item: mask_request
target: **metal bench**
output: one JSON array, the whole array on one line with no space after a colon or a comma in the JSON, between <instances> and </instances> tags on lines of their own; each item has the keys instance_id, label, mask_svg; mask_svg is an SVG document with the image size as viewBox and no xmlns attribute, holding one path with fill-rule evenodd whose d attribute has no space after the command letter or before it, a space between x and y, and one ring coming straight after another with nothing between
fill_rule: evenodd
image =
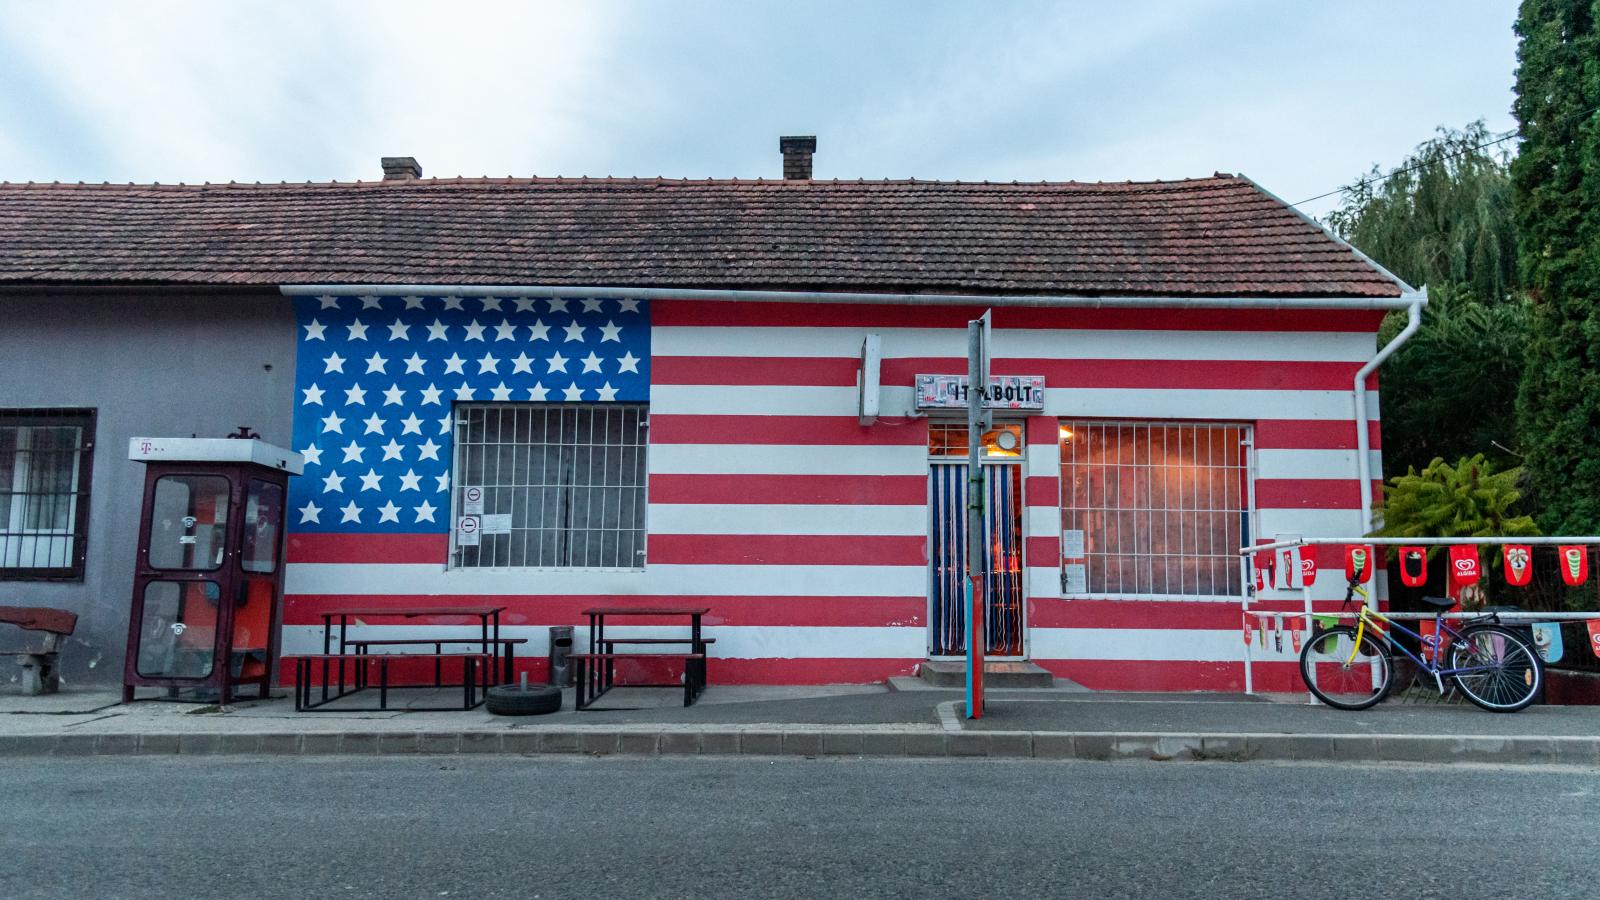
<instances>
[{"instance_id":1,"label":"metal bench","mask_svg":"<svg viewBox=\"0 0 1600 900\"><path fill-rule=\"evenodd\" d=\"M629 661L658 661L667 660L682 661L684 665L684 678L682 684L685 707L691 706L705 688L705 653L674 654L670 653L626 653L604 652L572 654L568 657L575 665L576 685L575 709L581 710L587 708L601 696L615 686L615 662L620 660ZM627 687L679 687L677 683L629 683Z\"/></svg>"},{"instance_id":2,"label":"metal bench","mask_svg":"<svg viewBox=\"0 0 1600 900\"><path fill-rule=\"evenodd\" d=\"M454 688L458 685L444 682L442 665L443 661L460 661L462 704L445 706L407 706L408 711L433 711L472 710L483 703L493 675L495 658L493 653L347 654L300 654L284 658L295 664L295 708L297 712L323 711L338 712L387 710L389 693L396 690ZM435 661L435 683L431 685L391 685L388 680L391 661L403 663L427 660ZM377 668L378 705L358 707L344 705L329 708L329 703L372 688L371 668ZM313 664L321 662L321 699L313 700ZM353 676L354 684L346 678L347 672Z\"/></svg>"},{"instance_id":3,"label":"metal bench","mask_svg":"<svg viewBox=\"0 0 1600 900\"><path fill-rule=\"evenodd\" d=\"M56 694L60 685L58 661L61 639L73 634L78 616L74 613L52 608L0 606L0 623L14 625L26 631L44 632L42 647L36 650L11 651L23 669L22 684L23 693L27 695Z\"/></svg>"}]
</instances>

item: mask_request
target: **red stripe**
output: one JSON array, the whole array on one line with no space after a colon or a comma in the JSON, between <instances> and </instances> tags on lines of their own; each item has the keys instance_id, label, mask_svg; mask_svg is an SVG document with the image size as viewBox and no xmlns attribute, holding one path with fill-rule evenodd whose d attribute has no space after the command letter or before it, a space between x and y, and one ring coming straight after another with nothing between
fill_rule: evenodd
<instances>
[{"instance_id":1,"label":"red stripe","mask_svg":"<svg viewBox=\"0 0 1600 900\"><path fill-rule=\"evenodd\" d=\"M1054 417L1042 415L1031 415L1026 420L1026 442L1031 446L1059 444L1060 440L1060 420Z\"/></svg>"},{"instance_id":2,"label":"red stripe","mask_svg":"<svg viewBox=\"0 0 1600 900\"><path fill-rule=\"evenodd\" d=\"M1357 449L1357 437L1354 420L1279 420L1265 419L1256 422L1254 437L1257 449ZM1369 439L1372 450L1381 448L1381 430L1379 421L1369 421Z\"/></svg>"},{"instance_id":3,"label":"red stripe","mask_svg":"<svg viewBox=\"0 0 1600 900\"><path fill-rule=\"evenodd\" d=\"M1353 479L1256 479L1256 500L1258 509L1360 509L1359 482ZM1381 481L1373 481L1374 496L1381 496Z\"/></svg>"},{"instance_id":4,"label":"red stripe","mask_svg":"<svg viewBox=\"0 0 1600 900\"><path fill-rule=\"evenodd\" d=\"M914 505L926 504L927 477L919 475L895 476L873 475L663 475L649 476L649 495L651 503L707 504Z\"/></svg>"},{"instance_id":5,"label":"red stripe","mask_svg":"<svg viewBox=\"0 0 1600 900\"><path fill-rule=\"evenodd\" d=\"M662 385L769 385L856 386L859 361L850 357L726 357L704 356L653 356L651 362L651 383Z\"/></svg>"},{"instance_id":6,"label":"red stripe","mask_svg":"<svg viewBox=\"0 0 1600 900\"><path fill-rule=\"evenodd\" d=\"M620 600L626 605L703 606L710 610L703 619L705 625L749 626L884 627L920 627L926 623L928 601L925 597L863 596L743 596L629 595ZM400 608L449 602L466 606L505 605L501 625L543 626L586 622L582 611L613 599L599 596L541 595L452 595L446 598L433 595L316 595L292 594L285 596L284 623L288 625L321 625L320 610L345 606ZM383 624L411 625L444 624L477 624L477 618L451 617L451 621L381 617L374 620ZM629 619L629 625L682 625L682 620Z\"/></svg>"},{"instance_id":7,"label":"red stripe","mask_svg":"<svg viewBox=\"0 0 1600 900\"><path fill-rule=\"evenodd\" d=\"M1069 679L1093 690L1136 691L1219 691L1238 692L1244 690L1244 667L1242 662L1202 661L1077 660L1055 660L1035 659L1037 664L1058 676ZM1299 677L1298 664L1293 662L1256 662L1252 668L1255 690L1273 692L1304 692L1304 687Z\"/></svg>"},{"instance_id":8,"label":"red stripe","mask_svg":"<svg viewBox=\"0 0 1600 900\"><path fill-rule=\"evenodd\" d=\"M340 534L291 532L288 537L287 561L293 563L446 563L448 554L448 534Z\"/></svg>"},{"instance_id":9,"label":"red stripe","mask_svg":"<svg viewBox=\"0 0 1600 900\"><path fill-rule=\"evenodd\" d=\"M1028 625L1039 628L1091 628L1173 630L1239 630L1242 626L1242 610L1236 598L1224 598L1214 601L1186 601L1062 599L1046 597L1029 599ZM1303 602L1296 600L1253 602L1252 611L1303 613ZM1312 608L1319 613L1337 611L1342 601L1333 599L1315 600Z\"/></svg>"},{"instance_id":10,"label":"red stripe","mask_svg":"<svg viewBox=\"0 0 1600 900\"><path fill-rule=\"evenodd\" d=\"M772 416L655 414L650 419L651 443L671 444L819 445L926 445L928 433L925 418L866 427L859 425L855 416Z\"/></svg>"},{"instance_id":11,"label":"red stripe","mask_svg":"<svg viewBox=\"0 0 1600 900\"><path fill-rule=\"evenodd\" d=\"M926 563L926 537L920 536L852 535L676 535L654 534L648 538L648 559L653 564L787 565L920 565Z\"/></svg>"},{"instance_id":12,"label":"red stripe","mask_svg":"<svg viewBox=\"0 0 1600 900\"><path fill-rule=\"evenodd\" d=\"M1056 568L1060 562L1060 538L1053 536L1046 537L1040 536L1029 536L1025 541L1026 557L1030 568Z\"/></svg>"},{"instance_id":13,"label":"red stripe","mask_svg":"<svg viewBox=\"0 0 1600 900\"><path fill-rule=\"evenodd\" d=\"M1035 328L1145 330L1345 332L1375 333L1385 314L1380 311L1297 310L1021 308L995 308L993 314L995 328ZM924 305L864 305L784 303L738 303L686 300L654 300L651 305L652 327L713 326L966 328L967 322L980 316L986 308Z\"/></svg>"},{"instance_id":14,"label":"red stripe","mask_svg":"<svg viewBox=\"0 0 1600 900\"><path fill-rule=\"evenodd\" d=\"M1055 476L1036 476L1028 476L1025 480L1025 505L1029 507L1059 507L1061 499L1060 494L1060 479Z\"/></svg>"}]
</instances>

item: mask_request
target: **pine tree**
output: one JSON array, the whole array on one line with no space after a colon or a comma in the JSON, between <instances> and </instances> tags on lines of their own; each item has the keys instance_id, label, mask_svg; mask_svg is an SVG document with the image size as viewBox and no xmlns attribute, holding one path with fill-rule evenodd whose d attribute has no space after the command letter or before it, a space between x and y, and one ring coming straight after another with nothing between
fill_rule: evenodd
<instances>
[{"instance_id":1,"label":"pine tree","mask_svg":"<svg viewBox=\"0 0 1600 900\"><path fill-rule=\"evenodd\" d=\"M1546 534L1592 534L1600 529L1600 0L1523 0L1516 27L1520 40L1514 109L1524 142L1511 169L1520 261L1533 304L1526 364L1519 392L1520 426L1532 499Z\"/></svg>"}]
</instances>

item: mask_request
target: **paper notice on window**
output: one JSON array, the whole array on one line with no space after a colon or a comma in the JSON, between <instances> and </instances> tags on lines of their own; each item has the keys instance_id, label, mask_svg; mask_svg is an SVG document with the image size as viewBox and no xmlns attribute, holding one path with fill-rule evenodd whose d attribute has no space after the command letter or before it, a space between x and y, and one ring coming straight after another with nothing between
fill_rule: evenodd
<instances>
[{"instance_id":1,"label":"paper notice on window","mask_svg":"<svg viewBox=\"0 0 1600 900\"><path fill-rule=\"evenodd\" d=\"M481 517L481 530L483 534L509 534L512 529L512 514L490 514Z\"/></svg>"},{"instance_id":2,"label":"paper notice on window","mask_svg":"<svg viewBox=\"0 0 1600 900\"><path fill-rule=\"evenodd\" d=\"M1068 559L1082 559L1085 555L1085 531L1069 529L1062 532L1062 557Z\"/></svg>"},{"instance_id":3,"label":"paper notice on window","mask_svg":"<svg viewBox=\"0 0 1600 900\"><path fill-rule=\"evenodd\" d=\"M1066 564L1064 568L1063 588L1065 593L1074 594L1087 593L1087 573L1085 564Z\"/></svg>"},{"instance_id":4,"label":"paper notice on window","mask_svg":"<svg viewBox=\"0 0 1600 900\"><path fill-rule=\"evenodd\" d=\"M481 530L481 523L478 516L462 516L457 520L456 531L456 543L458 547L479 546L479 534Z\"/></svg>"},{"instance_id":5,"label":"paper notice on window","mask_svg":"<svg viewBox=\"0 0 1600 900\"><path fill-rule=\"evenodd\" d=\"M461 493L463 506L461 515L472 516L482 515L483 509L484 492L481 486L462 486Z\"/></svg>"}]
</instances>

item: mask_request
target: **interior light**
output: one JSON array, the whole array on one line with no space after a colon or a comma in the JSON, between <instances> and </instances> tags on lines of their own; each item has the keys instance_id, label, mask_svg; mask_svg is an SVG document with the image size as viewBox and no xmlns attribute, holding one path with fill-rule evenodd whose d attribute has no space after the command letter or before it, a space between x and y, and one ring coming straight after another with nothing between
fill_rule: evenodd
<instances>
[{"instance_id":1,"label":"interior light","mask_svg":"<svg viewBox=\"0 0 1600 900\"><path fill-rule=\"evenodd\" d=\"M1070 440L1073 436L1073 432L1070 428L1062 427L1059 430L1060 436L1063 441Z\"/></svg>"}]
</instances>

